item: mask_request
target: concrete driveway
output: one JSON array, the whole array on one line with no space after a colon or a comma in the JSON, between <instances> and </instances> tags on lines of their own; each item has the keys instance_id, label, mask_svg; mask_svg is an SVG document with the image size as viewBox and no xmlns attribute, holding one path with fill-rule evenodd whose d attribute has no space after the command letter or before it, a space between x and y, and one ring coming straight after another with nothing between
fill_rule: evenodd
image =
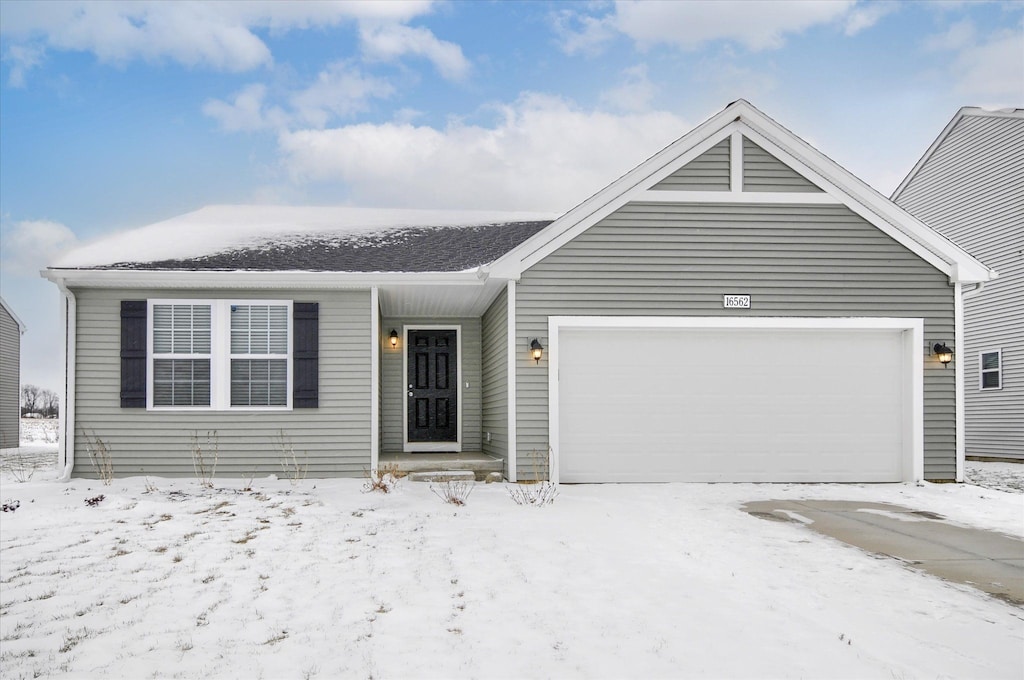
<instances>
[{"instance_id":1,"label":"concrete driveway","mask_svg":"<svg viewBox=\"0 0 1024 680\"><path fill-rule=\"evenodd\" d=\"M851 501L780 500L750 502L743 506L744 511L766 520L799 522L813 530L871 552L896 558L907 565L947 580L970 585L1015 605L1024 606L1024 541L1000 533L957 525L934 513L919 511L893 504Z\"/></svg>"}]
</instances>

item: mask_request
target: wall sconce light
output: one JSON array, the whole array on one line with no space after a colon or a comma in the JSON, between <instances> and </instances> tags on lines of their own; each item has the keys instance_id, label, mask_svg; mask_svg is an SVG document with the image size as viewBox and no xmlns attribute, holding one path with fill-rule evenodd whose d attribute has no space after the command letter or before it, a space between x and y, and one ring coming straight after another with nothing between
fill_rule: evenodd
<instances>
[{"instance_id":1,"label":"wall sconce light","mask_svg":"<svg viewBox=\"0 0 1024 680\"><path fill-rule=\"evenodd\" d=\"M944 368L950 363L953 358L953 351L943 343L936 343L933 347L933 351L939 361L943 364Z\"/></svg>"},{"instance_id":2,"label":"wall sconce light","mask_svg":"<svg viewBox=\"0 0 1024 680\"><path fill-rule=\"evenodd\" d=\"M543 347L540 343L538 339L533 339L530 345L531 355L535 360L538 365L543 355Z\"/></svg>"},{"instance_id":3,"label":"wall sconce light","mask_svg":"<svg viewBox=\"0 0 1024 680\"><path fill-rule=\"evenodd\" d=\"M398 341L398 334L396 330L392 329L389 336L391 347L393 348L397 347Z\"/></svg>"}]
</instances>

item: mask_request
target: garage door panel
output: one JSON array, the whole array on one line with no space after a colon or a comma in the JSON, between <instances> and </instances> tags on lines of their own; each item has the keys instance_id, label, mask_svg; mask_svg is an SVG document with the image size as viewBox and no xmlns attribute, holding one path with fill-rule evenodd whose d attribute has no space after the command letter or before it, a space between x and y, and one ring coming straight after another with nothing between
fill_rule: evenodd
<instances>
[{"instance_id":1,"label":"garage door panel","mask_svg":"<svg viewBox=\"0 0 1024 680\"><path fill-rule=\"evenodd\" d=\"M902 341L899 331L631 329L563 329L559 336L559 468L562 481L899 481L903 444Z\"/></svg>"}]
</instances>

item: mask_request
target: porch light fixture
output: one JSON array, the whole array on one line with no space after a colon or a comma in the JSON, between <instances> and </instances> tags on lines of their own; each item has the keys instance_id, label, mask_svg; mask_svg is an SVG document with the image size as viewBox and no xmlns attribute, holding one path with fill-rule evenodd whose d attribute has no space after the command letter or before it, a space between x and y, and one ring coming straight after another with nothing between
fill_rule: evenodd
<instances>
[{"instance_id":1,"label":"porch light fixture","mask_svg":"<svg viewBox=\"0 0 1024 680\"><path fill-rule=\"evenodd\" d=\"M953 351L943 343L936 343L933 347L933 351L939 361L945 367L950 363L953 357Z\"/></svg>"},{"instance_id":2,"label":"porch light fixture","mask_svg":"<svg viewBox=\"0 0 1024 680\"><path fill-rule=\"evenodd\" d=\"M535 360L538 365L543 355L543 347L540 343L538 339L533 339L530 345L531 355Z\"/></svg>"},{"instance_id":3,"label":"porch light fixture","mask_svg":"<svg viewBox=\"0 0 1024 680\"><path fill-rule=\"evenodd\" d=\"M398 341L398 334L396 330L392 329L389 336L391 347L393 348L397 347Z\"/></svg>"}]
</instances>

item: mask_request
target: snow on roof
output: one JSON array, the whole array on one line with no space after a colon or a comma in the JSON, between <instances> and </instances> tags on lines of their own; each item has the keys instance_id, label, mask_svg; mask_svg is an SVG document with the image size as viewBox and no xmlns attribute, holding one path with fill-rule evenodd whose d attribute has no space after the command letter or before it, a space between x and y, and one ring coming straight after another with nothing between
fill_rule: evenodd
<instances>
[{"instance_id":1,"label":"snow on roof","mask_svg":"<svg viewBox=\"0 0 1024 680\"><path fill-rule=\"evenodd\" d=\"M107 236L64 255L50 266L57 268L100 267L122 263L139 263L202 258L230 251L305 243L312 237L352 241L404 228L464 227L552 220L558 215L532 212L460 211L345 207L275 206L265 205L215 205L153 224Z\"/></svg>"}]
</instances>

